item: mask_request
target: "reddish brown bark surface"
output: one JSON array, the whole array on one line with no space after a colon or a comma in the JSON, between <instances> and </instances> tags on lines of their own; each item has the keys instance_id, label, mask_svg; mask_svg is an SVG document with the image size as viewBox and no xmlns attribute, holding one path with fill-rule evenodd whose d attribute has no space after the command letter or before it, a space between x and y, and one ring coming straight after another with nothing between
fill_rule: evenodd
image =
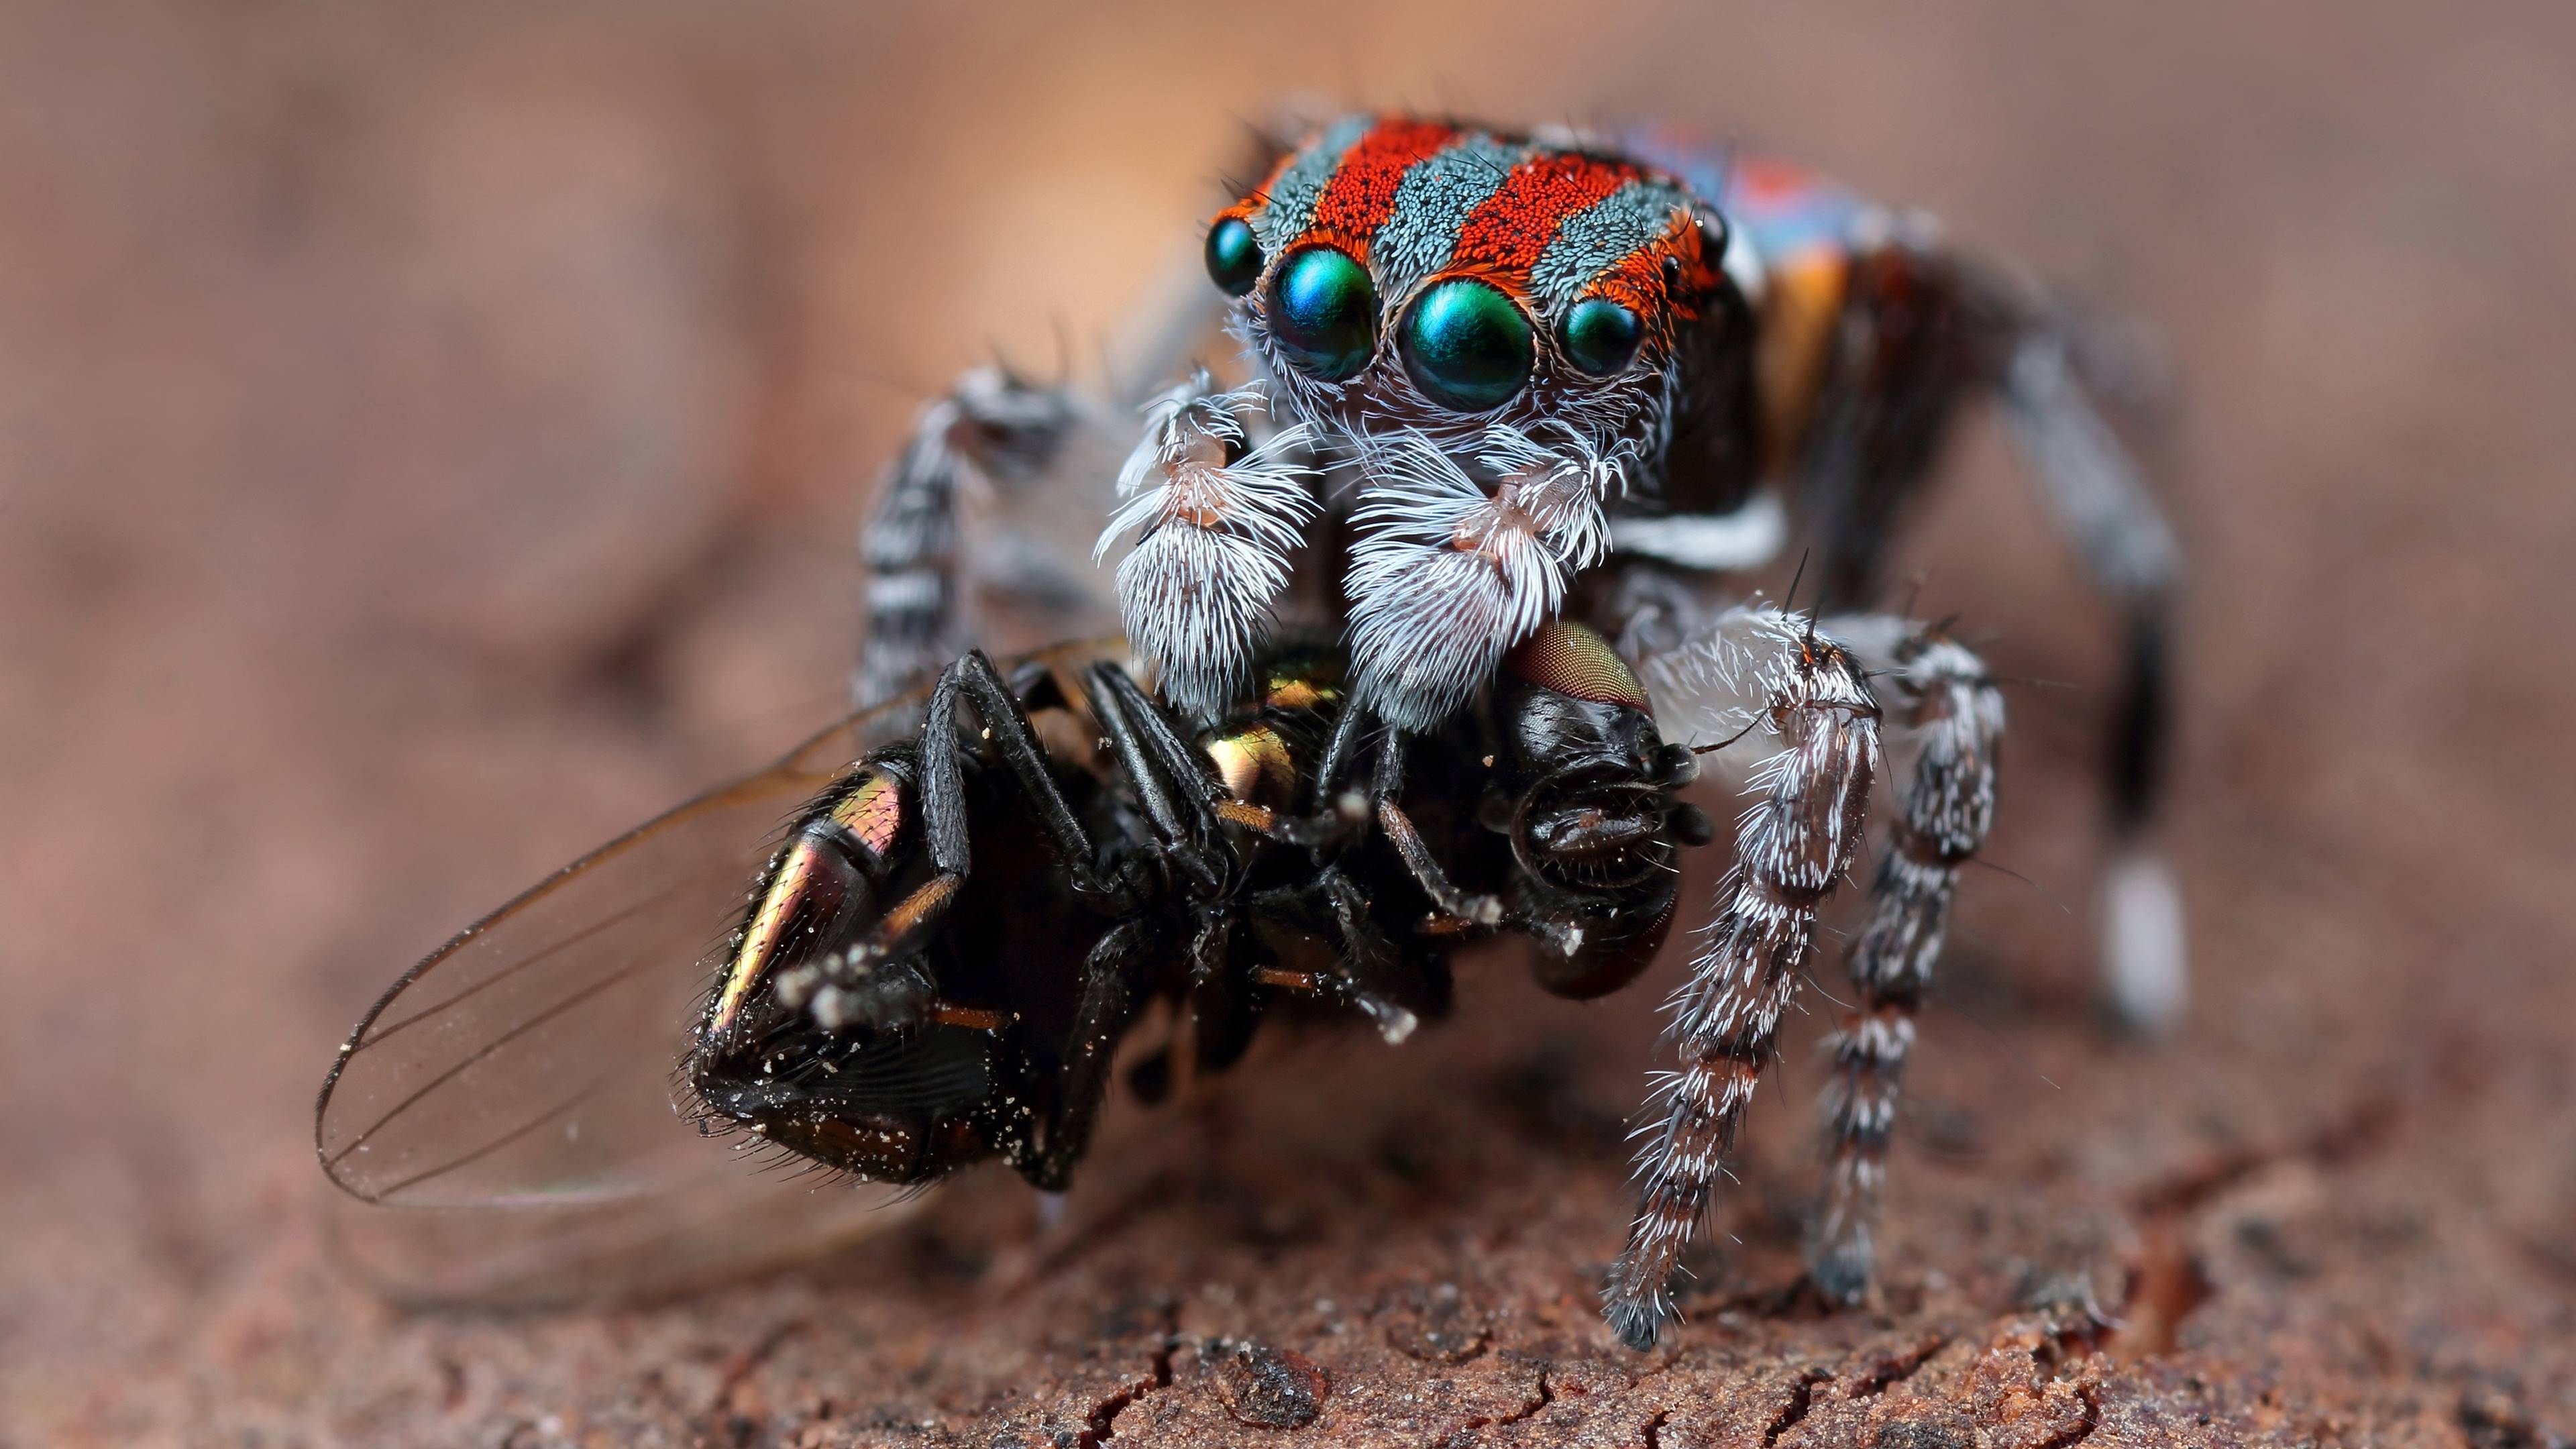
<instances>
[{"instance_id":1,"label":"reddish brown bark surface","mask_svg":"<svg viewBox=\"0 0 2576 1449\"><path fill-rule=\"evenodd\" d=\"M2570 769L2576 200L2562 141L2576 115L2576 36L2557 7L1886 7L1521 13L1508 25L1368 7L1039 19L969 31L818 7L528 19L514 8L59 6L0 17L0 978L0 1443L1656 1445L2557 1444L2576 1434L2576 1141ZM2186 400L2166 463L2194 552L2174 854L2190 897L2198 998L2172 1041L2118 1040L2093 1007L2090 779L2108 635L1982 425L1906 563L2007 675L2078 685L2017 689L1997 865L1973 875L1906 1099L1878 1303L1829 1312L1800 1286L1795 1224L1812 1186L1813 1015L1773 1080L1678 1332L1650 1356L1617 1349L1591 1302L1628 1205L1622 1144L1669 977L1590 1008L1545 1000L1504 960L1467 971L1458 1018L1392 1050L1361 1034L1280 1040L1195 1103L1120 1117L1049 1242L1014 1182L976 1178L873 1240L767 1277L643 1306L515 1313L395 1310L344 1271L306 1136L308 1096L350 1020L408 958L569 855L795 734L839 692L857 594L846 536L907 409L993 339L1028 360L1089 348L1194 247L1239 115L1300 86L1525 118L1646 114L1765 136L2161 326Z\"/></svg>"}]
</instances>

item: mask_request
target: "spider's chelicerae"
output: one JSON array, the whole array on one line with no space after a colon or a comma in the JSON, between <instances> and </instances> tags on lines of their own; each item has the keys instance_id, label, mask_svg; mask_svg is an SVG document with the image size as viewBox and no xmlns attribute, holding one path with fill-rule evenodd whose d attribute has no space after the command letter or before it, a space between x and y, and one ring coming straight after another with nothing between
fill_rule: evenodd
<instances>
[{"instance_id":1,"label":"spider's chelicerae","mask_svg":"<svg viewBox=\"0 0 2576 1449\"><path fill-rule=\"evenodd\" d=\"M2179 906L2143 840L2162 752L2165 623L2177 565L2174 538L2089 394L2117 369L2061 307L1999 267L1944 246L1932 225L1765 158L1558 134L1519 135L1405 115L1359 115L1326 125L1286 151L1207 231L1203 260L1241 354L1228 387L1202 369L1150 402L1093 556L1117 549L1116 610L1175 718L1212 727L1243 699L1277 618L1339 627L1349 649L1351 710L1404 734L1431 735L1490 689L1505 655L1559 617L1597 630L1635 667L1665 740L1727 748L1748 800L1734 827L1734 859L1674 1005L1678 1065L1655 1092L1638 1171L1643 1200L1604 1293L1607 1317L1630 1344L1650 1344L1672 1311L1666 1283L1700 1222L1816 937L1818 909L1855 866L1875 780L1891 773L1895 811L1847 961L1857 998L1838 1026L1825 1111L1833 1168L1809 1248L1816 1281L1835 1297L1858 1298L1872 1276L1872 1222L1898 1085L1961 870L1988 833L2005 710L1984 664L1943 628L1873 611L1889 543L1969 397L1995 398L2057 524L2127 621L2129 646L2109 771L2113 824L2124 842L2105 892L2111 997L2139 1025L2169 1021L2183 996ZM1025 519L1098 498L1067 442L1108 420L1086 400L986 369L931 408L891 473L864 539L871 607L857 690L868 701L917 686L974 641L977 597L1059 609L1085 592L1078 570L1049 566ZM1734 577L1781 556L1796 538L1818 602L1800 616L1744 597Z\"/></svg>"}]
</instances>

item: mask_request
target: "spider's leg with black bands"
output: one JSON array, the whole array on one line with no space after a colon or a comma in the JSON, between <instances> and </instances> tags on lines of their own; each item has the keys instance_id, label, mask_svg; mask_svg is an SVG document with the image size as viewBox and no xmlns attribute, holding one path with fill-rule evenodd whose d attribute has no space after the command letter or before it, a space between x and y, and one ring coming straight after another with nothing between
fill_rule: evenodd
<instances>
[{"instance_id":1,"label":"spider's leg with black bands","mask_svg":"<svg viewBox=\"0 0 2576 1449\"><path fill-rule=\"evenodd\" d=\"M1778 1025L1812 952L1818 907L1850 870L1862 836L1868 794L1878 765L1877 708L1851 655L1807 621L1762 605L1732 610L1689 647L1647 660L1644 675L1666 737L1705 744L1743 732L1753 763L1736 835L1737 863L1721 886L1721 909L1693 962L1690 979L1672 1003L1679 1062L1650 1105L1661 1109L1637 1130L1648 1140L1638 1160L1640 1203L1623 1252L1603 1287L1604 1315L1625 1344L1643 1350L1677 1311L1667 1288L1686 1247L1705 1220L1755 1086L1775 1052Z\"/></svg>"},{"instance_id":2,"label":"spider's leg with black bands","mask_svg":"<svg viewBox=\"0 0 2576 1449\"><path fill-rule=\"evenodd\" d=\"M1856 998L1830 1042L1835 1064L1821 1101L1829 1165L1825 1196L1808 1230L1807 1256L1815 1283L1830 1297L1856 1303L1866 1296L1874 1268L1874 1233L1901 1076L1916 1034L1916 1019L1940 952L1959 870L1983 846L1995 812L1998 750L2006 716L2000 693L1975 654L1919 624L1883 616L1828 620L1828 628L1867 661L1888 671L1877 689L1886 706L1899 805L1872 884L1867 922L1850 947L1847 963Z\"/></svg>"},{"instance_id":3,"label":"spider's leg with black bands","mask_svg":"<svg viewBox=\"0 0 2576 1449\"><path fill-rule=\"evenodd\" d=\"M2104 960L2109 998L2127 1024L2146 1031L2169 1027L2188 1001L2188 974L2180 899L2166 863L2147 841L2162 791L2171 722L2169 639L2171 607L2181 568L2180 548L2140 470L2087 394L2072 341L2041 304L2023 298L2014 314L2014 336L1998 377L2005 419L2058 526L2094 583L2126 616L2127 635L2123 671L2105 762L2110 815L2118 853L2104 880Z\"/></svg>"},{"instance_id":4,"label":"spider's leg with black bands","mask_svg":"<svg viewBox=\"0 0 2576 1449\"><path fill-rule=\"evenodd\" d=\"M967 571L960 517L961 495L977 480L1020 481L1043 470L1079 417L1069 391L1031 385L997 368L980 368L963 375L950 395L924 407L904 448L886 471L874 509L859 538L868 607L852 689L856 705L871 706L915 688L973 642L965 591Z\"/></svg>"}]
</instances>

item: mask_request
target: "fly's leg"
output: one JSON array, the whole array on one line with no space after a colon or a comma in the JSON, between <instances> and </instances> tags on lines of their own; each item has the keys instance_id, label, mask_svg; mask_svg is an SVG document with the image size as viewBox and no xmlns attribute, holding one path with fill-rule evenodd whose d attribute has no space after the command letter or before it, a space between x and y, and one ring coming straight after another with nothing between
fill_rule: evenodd
<instances>
[{"instance_id":1,"label":"fly's leg","mask_svg":"<svg viewBox=\"0 0 2576 1449\"><path fill-rule=\"evenodd\" d=\"M1936 632L1908 621L1876 616L1828 621L1834 634L1887 676L1877 688L1889 711L1890 740L1902 778L1895 821L1871 887L1868 920L1850 948L1847 964L1856 999L1830 1042L1835 1064L1821 1101L1828 1154L1827 1191L1807 1234L1811 1277L1827 1296L1853 1303L1866 1297L1874 1269L1874 1235L1901 1075L1915 1038L1917 1014L1938 959L1960 869L1983 845L1995 813L1998 750L2005 722L2001 695L1974 654Z\"/></svg>"},{"instance_id":2,"label":"fly's leg","mask_svg":"<svg viewBox=\"0 0 2576 1449\"><path fill-rule=\"evenodd\" d=\"M1266 966L1253 973L1258 984L1322 999L1354 1009L1369 1020L1387 1042L1394 1045L1408 1039L1426 1014L1436 1014L1445 1007L1445 981L1433 979L1419 961L1403 956L1371 918L1371 903L1363 890L1336 866L1327 866L1311 885L1276 888L1251 899L1252 910L1301 933L1336 940L1339 958L1329 973Z\"/></svg>"},{"instance_id":3,"label":"fly's leg","mask_svg":"<svg viewBox=\"0 0 2576 1449\"><path fill-rule=\"evenodd\" d=\"M1149 921L1129 920L1112 927L1089 952L1084 965L1082 988L1051 1109L1042 1115L1036 1143L1022 1145L1012 1165L1041 1192L1062 1192L1068 1187L1072 1169L1086 1151L1105 1095L1115 1050L1138 1013L1143 992L1138 978L1151 969L1164 944L1159 930Z\"/></svg>"},{"instance_id":4,"label":"fly's leg","mask_svg":"<svg viewBox=\"0 0 2576 1449\"><path fill-rule=\"evenodd\" d=\"M967 492L979 487L1018 487L1048 470L1081 417L1069 390L1032 385L998 368L980 368L963 375L950 395L923 409L912 436L884 476L875 508L861 534L860 549L866 573L867 612L853 688L855 704L869 706L909 691L973 643L966 589L971 581L961 514Z\"/></svg>"},{"instance_id":5,"label":"fly's leg","mask_svg":"<svg viewBox=\"0 0 2576 1449\"><path fill-rule=\"evenodd\" d=\"M1100 664L1088 671L1086 683L1094 716L1153 827L1164 855L1206 897L1213 898L1221 889L1225 873L1217 854L1215 801L1224 797L1222 787L1204 767L1195 763L1157 707L1115 665Z\"/></svg>"},{"instance_id":6,"label":"fly's leg","mask_svg":"<svg viewBox=\"0 0 2576 1449\"><path fill-rule=\"evenodd\" d=\"M1702 638L1682 650L1652 657L1641 674L1663 710L1666 736L1696 744L1738 739L1755 757L1736 834L1737 863L1721 886L1720 910L1692 964L1690 978L1672 1004L1679 1067L1664 1080L1638 1133L1647 1139L1638 1161L1640 1203L1625 1246L1603 1289L1605 1319L1629 1347L1649 1348L1676 1310L1668 1288L1686 1247L1705 1221L1756 1083L1775 1054L1777 1028L1812 951L1818 907L1851 868L1862 835L1868 794L1879 762L1877 707L1848 651L1805 621L1763 606L1730 611Z\"/></svg>"},{"instance_id":7,"label":"fly's leg","mask_svg":"<svg viewBox=\"0 0 2576 1449\"><path fill-rule=\"evenodd\" d=\"M1477 928L1494 929L1506 923L1506 905L1499 897L1463 890L1453 883L1398 800L1404 789L1409 737L1402 729L1391 729L1381 747L1371 792L1375 817L1405 866L1437 912Z\"/></svg>"},{"instance_id":8,"label":"fly's leg","mask_svg":"<svg viewBox=\"0 0 2576 1449\"><path fill-rule=\"evenodd\" d=\"M842 957L841 975L861 979L892 958L908 955L953 906L971 870L971 848L956 709L961 695L973 703L994 750L1025 794L1079 889L1108 893L1094 871L1092 843L1049 773L1044 752L1023 706L981 651L970 651L944 670L934 688L920 737L921 821L934 874L886 911L866 937Z\"/></svg>"}]
</instances>

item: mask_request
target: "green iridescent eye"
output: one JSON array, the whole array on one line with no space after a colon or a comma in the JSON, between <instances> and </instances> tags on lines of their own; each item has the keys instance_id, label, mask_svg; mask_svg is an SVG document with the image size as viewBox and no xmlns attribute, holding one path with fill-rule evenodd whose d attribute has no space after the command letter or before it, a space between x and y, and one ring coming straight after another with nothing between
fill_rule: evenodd
<instances>
[{"instance_id":1,"label":"green iridescent eye","mask_svg":"<svg viewBox=\"0 0 2576 1449\"><path fill-rule=\"evenodd\" d=\"M1621 370L1634 356L1642 338L1642 324L1636 313L1614 301L1596 296L1577 303L1563 321L1561 336L1565 354L1580 371L1600 377Z\"/></svg>"},{"instance_id":2,"label":"green iridescent eye","mask_svg":"<svg viewBox=\"0 0 2576 1449\"><path fill-rule=\"evenodd\" d=\"M1438 283L1422 295L1408 311L1400 333L1400 348L1407 372L1430 399L1454 411L1486 411L1513 397L1529 380L1535 359L1532 330L1519 308L1499 290L1483 282L1461 278Z\"/></svg>"},{"instance_id":3,"label":"green iridescent eye","mask_svg":"<svg viewBox=\"0 0 2576 1449\"><path fill-rule=\"evenodd\" d=\"M1217 222L1206 238L1204 257L1209 276L1227 295L1239 297L1249 292L1258 279L1263 265L1258 241L1249 225L1241 218L1229 217Z\"/></svg>"},{"instance_id":4,"label":"green iridescent eye","mask_svg":"<svg viewBox=\"0 0 2576 1449\"><path fill-rule=\"evenodd\" d=\"M1266 311L1271 334L1280 351L1303 370L1325 380L1343 380L1364 368L1373 350L1378 301L1367 271L1349 255L1328 247L1313 247L1289 256L1271 283Z\"/></svg>"}]
</instances>

